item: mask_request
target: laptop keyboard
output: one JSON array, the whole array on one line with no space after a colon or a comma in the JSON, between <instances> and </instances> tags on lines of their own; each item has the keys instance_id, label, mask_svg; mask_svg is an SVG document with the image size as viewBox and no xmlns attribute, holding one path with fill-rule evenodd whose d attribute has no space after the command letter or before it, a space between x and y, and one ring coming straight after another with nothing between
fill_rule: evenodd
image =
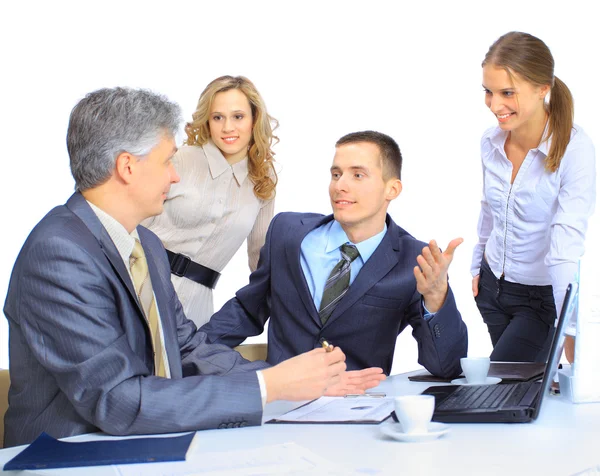
<instances>
[{"instance_id":1,"label":"laptop keyboard","mask_svg":"<svg viewBox=\"0 0 600 476\"><path fill-rule=\"evenodd\" d=\"M517 406L531 386L531 382L527 383L511 384L469 386L459 387L440 404L437 409L442 411L469 409L494 409L503 406Z\"/></svg>"},{"instance_id":2,"label":"laptop keyboard","mask_svg":"<svg viewBox=\"0 0 600 476\"><path fill-rule=\"evenodd\" d=\"M534 385L533 381L528 383L515 384L515 390L510 396L504 404L504 406L513 407L518 406L525 395L530 389Z\"/></svg>"}]
</instances>

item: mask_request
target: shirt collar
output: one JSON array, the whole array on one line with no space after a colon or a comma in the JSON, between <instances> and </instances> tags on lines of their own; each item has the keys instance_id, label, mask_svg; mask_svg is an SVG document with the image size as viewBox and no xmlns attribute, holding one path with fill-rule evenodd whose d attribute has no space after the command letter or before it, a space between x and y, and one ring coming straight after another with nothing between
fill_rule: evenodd
<instances>
[{"instance_id":1,"label":"shirt collar","mask_svg":"<svg viewBox=\"0 0 600 476\"><path fill-rule=\"evenodd\" d=\"M387 230L387 224L384 224L384 229L379 233L357 244L351 243L339 222L333 220L329 229L326 235L327 236L326 253L329 253L336 250L341 246L346 243L354 244L357 248L363 261L366 262L375 251L383 239Z\"/></svg>"},{"instance_id":2,"label":"shirt collar","mask_svg":"<svg viewBox=\"0 0 600 476\"><path fill-rule=\"evenodd\" d=\"M500 128L501 127L496 127L492 134L490 135L489 140L492 145L496 148L502 150L504 149L504 146L508 133Z\"/></svg>"},{"instance_id":3,"label":"shirt collar","mask_svg":"<svg viewBox=\"0 0 600 476\"><path fill-rule=\"evenodd\" d=\"M248 158L246 157L235 164L231 165L229 164L218 147L214 143L211 139L206 143L202 147L206 155L211 176L214 179L220 176L229 170L231 170L239 186L241 186L248 174Z\"/></svg>"},{"instance_id":4,"label":"shirt collar","mask_svg":"<svg viewBox=\"0 0 600 476\"><path fill-rule=\"evenodd\" d=\"M489 138L490 142L496 148L503 151L507 136L508 132L501 129L502 128L497 127L494 131ZM543 153L547 157L551 144L552 138L550 137L546 140L544 140L548 132L549 124L549 119L546 123L544 131L542 135L542 141L536 149Z\"/></svg>"},{"instance_id":5,"label":"shirt collar","mask_svg":"<svg viewBox=\"0 0 600 476\"><path fill-rule=\"evenodd\" d=\"M230 167L232 167L233 174L239 186L244 182L248 174L248 159L246 156L244 159Z\"/></svg>"},{"instance_id":6,"label":"shirt collar","mask_svg":"<svg viewBox=\"0 0 600 476\"><path fill-rule=\"evenodd\" d=\"M108 233L111 239L115 245L119 254L129 269L129 259L134 247L135 241L137 238L139 241L139 236L136 228L130 235L127 231L117 220L107 213L88 201L88 203Z\"/></svg>"}]
</instances>

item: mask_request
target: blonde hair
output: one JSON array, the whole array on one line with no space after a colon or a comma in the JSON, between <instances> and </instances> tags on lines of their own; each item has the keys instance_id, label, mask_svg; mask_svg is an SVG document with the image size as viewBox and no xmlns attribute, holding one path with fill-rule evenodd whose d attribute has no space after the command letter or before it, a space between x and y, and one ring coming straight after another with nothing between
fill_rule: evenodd
<instances>
[{"instance_id":1,"label":"blonde hair","mask_svg":"<svg viewBox=\"0 0 600 476\"><path fill-rule=\"evenodd\" d=\"M271 147L280 140L272 133L279 125L278 121L269 115L263 100L253 83L244 76L222 76L209 83L200 96L196 110L192 115L192 121L186 124L185 129L187 136L186 145L199 146L206 144L211 136L208 122L213 101L216 94L233 89L239 89L247 98L251 107L253 123L252 132L248 154L248 174L254 185L254 193L257 198L265 200L274 198L277 181L277 175L274 165L274 153Z\"/></svg>"},{"instance_id":2,"label":"blonde hair","mask_svg":"<svg viewBox=\"0 0 600 476\"><path fill-rule=\"evenodd\" d=\"M574 108L572 94L566 85L554 75L554 60L548 47L543 41L529 34L520 32L509 32L496 40L489 49L481 66L489 64L504 68L511 78L513 72L529 82L537 86L550 85L550 97L547 109L549 117L548 122L548 133L542 140L547 140L552 136L552 141L548 155L545 162L545 168L551 172L555 172L558 168L570 140L574 116Z\"/></svg>"}]
</instances>

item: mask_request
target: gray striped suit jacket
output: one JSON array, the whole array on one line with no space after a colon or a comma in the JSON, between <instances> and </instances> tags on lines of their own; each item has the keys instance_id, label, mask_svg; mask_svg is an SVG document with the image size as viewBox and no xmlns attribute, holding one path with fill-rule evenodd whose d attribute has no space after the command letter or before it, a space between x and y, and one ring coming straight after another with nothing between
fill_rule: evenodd
<instances>
[{"instance_id":1,"label":"gray striped suit jacket","mask_svg":"<svg viewBox=\"0 0 600 476\"><path fill-rule=\"evenodd\" d=\"M57 438L97 431L118 435L175 432L202 429L260 425L262 415L261 395L255 370L268 366L263 362L249 362L226 346L208 344L206 338L184 314L171 282L169 265L161 242L152 232L140 226L138 232L148 260L150 274L163 326L165 343L172 379L154 378L150 335L126 268L107 232L81 194L75 193L65 205L57 207L42 219L28 237L14 265L4 309L9 325L10 376L9 408L5 416L5 445L10 446L29 443L44 431Z\"/></svg>"}]
</instances>

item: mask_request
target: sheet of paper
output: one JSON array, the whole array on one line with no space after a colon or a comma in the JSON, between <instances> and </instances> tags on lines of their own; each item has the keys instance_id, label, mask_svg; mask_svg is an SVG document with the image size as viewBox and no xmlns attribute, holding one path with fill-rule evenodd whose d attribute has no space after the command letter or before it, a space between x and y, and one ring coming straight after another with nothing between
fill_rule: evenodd
<instances>
[{"instance_id":1,"label":"sheet of paper","mask_svg":"<svg viewBox=\"0 0 600 476\"><path fill-rule=\"evenodd\" d=\"M295 409L277 418L276 421L296 422L378 422L383 420L388 417L393 410L393 399L389 398L361 397L344 398L342 397L322 397L305 405Z\"/></svg>"},{"instance_id":2,"label":"sheet of paper","mask_svg":"<svg viewBox=\"0 0 600 476\"><path fill-rule=\"evenodd\" d=\"M122 465L116 467L121 476L192 476L201 475L228 476L247 475L251 476L268 475L324 475L337 476L358 474L345 468L341 468L326 459L295 443L291 442L246 450L228 450L221 452L212 452L202 453L200 448L189 456L189 460L184 462Z\"/></svg>"}]
</instances>

